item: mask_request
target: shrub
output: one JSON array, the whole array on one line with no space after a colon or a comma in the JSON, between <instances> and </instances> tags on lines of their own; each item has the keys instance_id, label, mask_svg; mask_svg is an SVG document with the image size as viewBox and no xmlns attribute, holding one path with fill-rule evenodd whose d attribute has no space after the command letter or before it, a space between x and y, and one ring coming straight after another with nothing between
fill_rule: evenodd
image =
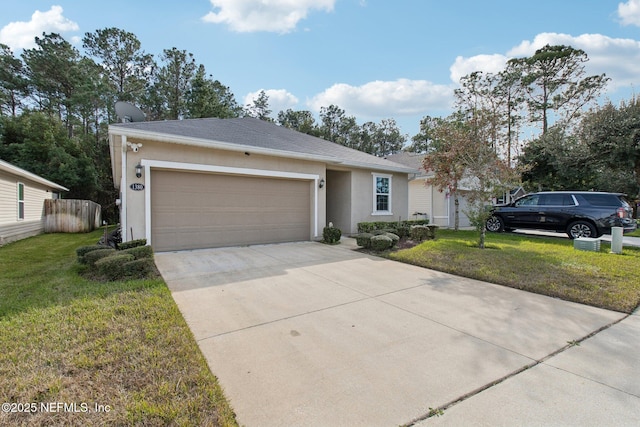
<instances>
[{"instance_id":1,"label":"shrub","mask_svg":"<svg viewBox=\"0 0 640 427\"><path fill-rule=\"evenodd\" d=\"M109 246L99 245L90 245L88 246L82 246L76 249L76 253L78 257L78 261L81 263L85 263L85 261L84 256L88 253L97 250L103 249L107 249L111 248Z\"/></svg>"},{"instance_id":2,"label":"shrub","mask_svg":"<svg viewBox=\"0 0 640 427\"><path fill-rule=\"evenodd\" d=\"M118 248L119 250L123 250L141 246L145 246L147 243L146 239L136 239L138 240L133 240L126 242L120 243L118 244Z\"/></svg>"},{"instance_id":3,"label":"shrub","mask_svg":"<svg viewBox=\"0 0 640 427\"><path fill-rule=\"evenodd\" d=\"M323 240L325 243L334 244L339 242L342 234L340 229L332 226L327 226L329 227L324 227L323 232Z\"/></svg>"},{"instance_id":4,"label":"shrub","mask_svg":"<svg viewBox=\"0 0 640 427\"><path fill-rule=\"evenodd\" d=\"M402 228L406 230L406 235L410 234L409 233L409 227L413 225L427 225L430 221L426 219L424 220L414 220L394 221L384 222L380 221L376 222L362 222L358 223L357 227L359 233L363 233L367 232L370 233L376 230L393 230L397 232L394 234L402 234L399 232L399 228Z\"/></svg>"},{"instance_id":5,"label":"shrub","mask_svg":"<svg viewBox=\"0 0 640 427\"><path fill-rule=\"evenodd\" d=\"M101 259L109 256L117 252L112 248L105 248L103 249L99 249L91 251L85 254L83 258L85 264L93 267L97 261Z\"/></svg>"},{"instance_id":6,"label":"shrub","mask_svg":"<svg viewBox=\"0 0 640 427\"><path fill-rule=\"evenodd\" d=\"M393 246L393 240L389 237L385 235L377 235L370 238L371 249L378 251L383 251L389 249Z\"/></svg>"},{"instance_id":7,"label":"shrub","mask_svg":"<svg viewBox=\"0 0 640 427\"><path fill-rule=\"evenodd\" d=\"M141 279L149 277L153 273L155 272L155 265L154 261L150 258L145 258L141 259L138 259L126 262L121 266L122 272L124 277L128 279Z\"/></svg>"},{"instance_id":8,"label":"shrub","mask_svg":"<svg viewBox=\"0 0 640 427\"><path fill-rule=\"evenodd\" d=\"M133 255L135 259L140 259L153 258L153 250L151 246L137 246L127 249L121 250L120 252Z\"/></svg>"},{"instance_id":9,"label":"shrub","mask_svg":"<svg viewBox=\"0 0 640 427\"><path fill-rule=\"evenodd\" d=\"M397 245L400 239L400 237L396 234L389 232L387 232L382 235L389 237L392 241L392 245L391 246L393 247Z\"/></svg>"},{"instance_id":10,"label":"shrub","mask_svg":"<svg viewBox=\"0 0 640 427\"><path fill-rule=\"evenodd\" d=\"M357 245L364 248L370 248L371 246L371 238L374 236L370 233L361 233L355 236Z\"/></svg>"},{"instance_id":11,"label":"shrub","mask_svg":"<svg viewBox=\"0 0 640 427\"><path fill-rule=\"evenodd\" d=\"M123 277L124 275L123 265L130 261L134 261L134 255L126 253L116 253L114 254L95 261L95 266L99 274L108 280L116 280Z\"/></svg>"},{"instance_id":12,"label":"shrub","mask_svg":"<svg viewBox=\"0 0 640 427\"><path fill-rule=\"evenodd\" d=\"M415 226L411 226L410 233L410 238L413 240L417 241L421 241L425 239L428 239L430 235L430 231L428 227L424 225L413 225Z\"/></svg>"},{"instance_id":13,"label":"shrub","mask_svg":"<svg viewBox=\"0 0 640 427\"><path fill-rule=\"evenodd\" d=\"M410 234L410 226L404 224L400 224L402 225L398 225L395 229L395 233L394 234L398 235L399 238L404 238L409 236Z\"/></svg>"}]
</instances>

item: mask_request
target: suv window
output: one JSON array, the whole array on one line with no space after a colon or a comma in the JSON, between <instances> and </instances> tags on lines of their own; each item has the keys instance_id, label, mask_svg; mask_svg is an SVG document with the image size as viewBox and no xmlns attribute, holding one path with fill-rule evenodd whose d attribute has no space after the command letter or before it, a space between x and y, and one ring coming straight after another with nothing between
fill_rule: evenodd
<instances>
[{"instance_id":1,"label":"suv window","mask_svg":"<svg viewBox=\"0 0 640 427\"><path fill-rule=\"evenodd\" d=\"M541 199L539 204L549 206L574 206L575 204L573 199L570 194L545 194L541 195Z\"/></svg>"},{"instance_id":2,"label":"suv window","mask_svg":"<svg viewBox=\"0 0 640 427\"><path fill-rule=\"evenodd\" d=\"M585 193L576 195L576 197L584 199L588 203L593 206L621 206L622 202L618 196L610 194L583 194Z\"/></svg>"},{"instance_id":3,"label":"suv window","mask_svg":"<svg viewBox=\"0 0 640 427\"><path fill-rule=\"evenodd\" d=\"M540 195L536 194L526 196L519 199L515 202L515 206L537 206L539 201Z\"/></svg>"}]
</instances>

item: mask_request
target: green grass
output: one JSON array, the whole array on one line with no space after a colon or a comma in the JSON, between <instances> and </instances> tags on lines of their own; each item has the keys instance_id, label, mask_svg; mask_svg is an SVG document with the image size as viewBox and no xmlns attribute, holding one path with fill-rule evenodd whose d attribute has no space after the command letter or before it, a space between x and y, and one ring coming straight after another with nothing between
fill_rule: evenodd
<instances>
[{"instance_id":1,"label":"green grass","mask_svg":"<svg viewBox=\"0 0 640 427\"><path fill-rule=\"evenodd\" d=\"M81 268L76 262L75 249L79 246L96 243L101 232L80 235L68 234L42 235L0 247L0 395L2 403L36 403L37 413L0 413L0 425L175 425L236 426L235 416L162 279L141 280L121 282L94 282L80 276ZM78 411L43 412L39 404L55 402L77 404ZM109 412L95 413L95 404L110 408Z\"/></svg>"},{"instance_id":2,"label":"green grass","mask_svg":"<svg viewBox=\"0 0 640 427\"><path fill-rule=\"evenodd\" d=\"M640 304L640 248L625 247L622 254L610 254L610 245L603 242L600 252L575 251L572 240L501 233L487 233L487 249L482 250L477 247L479 233L472 231L439 230L438 239L424 242L418 246L387 254L392 259L458 275L525 290L603 308L630 313Z\"/></svg>"}]
</instances>

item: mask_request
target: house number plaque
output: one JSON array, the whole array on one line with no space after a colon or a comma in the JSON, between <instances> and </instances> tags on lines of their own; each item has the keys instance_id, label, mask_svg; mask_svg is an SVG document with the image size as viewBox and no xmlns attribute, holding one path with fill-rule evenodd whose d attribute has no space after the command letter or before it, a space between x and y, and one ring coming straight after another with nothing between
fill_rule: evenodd
<instances>
[{"instance_id":1,"label":"house number plaque","mask_svg":"<svg viewBox=\"0 0 640 427\"><path fill-rule=\"evenodd\" d=\"M131 189L135 191L141 191L145 189L145 185L141 183L132 183L130 186Z\"/></svg>"}]
</instances>

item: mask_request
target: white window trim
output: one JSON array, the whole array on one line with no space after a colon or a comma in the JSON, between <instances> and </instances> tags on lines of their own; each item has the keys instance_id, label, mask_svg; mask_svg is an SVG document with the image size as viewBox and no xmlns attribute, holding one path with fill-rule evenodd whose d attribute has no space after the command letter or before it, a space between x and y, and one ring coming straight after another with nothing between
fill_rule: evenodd
<instances>
[{"instance_id":1,"label":"white window trim","mask_svg":"<svg viewBox=\"0 0 640 427\"><path fill-rule=\"evenodd\" d=\"M385 174L375 173L372 172L372 194L373 198L372 207L372 216L389 216L393 215L392 208L392 181L393 175L389 174ZM389 179L389 190L388 194L389 202L388 204L389 210L385 211L377 211L377 178L385 178Z\"/></svg>"},{"instance_id":2,"label":"white window trim","mask_svg":"<svg viewBox=\"0 0 640 427\"><path fill-rule=\"evenodd\" d=\"M25 184L21 182L17 182L16 191L16 199L17 203L16 208L16 213L17 221L24 221L25 217L25 196L26 188ZM22 186L22 195L23 197L21 201L20 197L20 186ZM20 206L22 206L22 218L20 215Z\"/></svg>"}]
</instances>

